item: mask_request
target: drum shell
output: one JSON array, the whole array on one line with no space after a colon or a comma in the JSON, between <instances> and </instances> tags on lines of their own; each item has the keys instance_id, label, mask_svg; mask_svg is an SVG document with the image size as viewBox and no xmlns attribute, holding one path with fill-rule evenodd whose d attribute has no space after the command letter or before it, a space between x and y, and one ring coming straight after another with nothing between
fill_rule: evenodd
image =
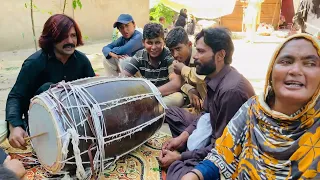
<instances>
[{"instance_id":1,"label":"drum shell","mask_svg":"<svg viewBox=\"0 0 320 180\"><path fill-rule=\"evenodd\" d=\"M111 141L105 144L104 149L105 159L119 157L131 151L143 143L149 138L161 127L163 120L164 109L155 96L136 99L134 100L129 98L137 95L155 93L147 82L143 80L125 79L127 80L112 80L108 82L100 83L86 87L86 91L99 103L109 102L113 100L122 99L121 103L118 105L113 105L112 107L105 105L100 105L99 108L102 109L102 114L106 128L106 131L103 135L104 137L109 136L109 138L105 138L104 142ZM81 126L80 123L81 119L77 108L68 109L71 118L78 124L77 131L80 137L94 137L94 135L89 127L88 121L85 121ZM52 173L59 173L59 171L67 171L72 172L76 170L76 164L68 164L75 162L72 143L70 141L68 148L68 152L67 159L72 158L64 165L62 165L60 169L52 171L48 165L46 165ZM67 92L63 91L55 95L60 98L65 107L77 105L75 95L70 93L67 99ZM80 138L79 148L81 152L87 151L92 144L97 142ZM75 82L71 85L83 85L97 81L102 78L93 78ZM89 156L87 152L81 155L82 162L84 167L89 167ZM63 126L62 132L67 132L69 127L62 122L56 122ZM142 128L137 128L137 127L147 123L149 125ZM152 123L148 123L151 119L159 119ZM94 156L96 152L94 147L91 151ZM29 119L30 124L32 127L32 119ZM88 114L92 113L87 108ZM56 90L52 89L52 93ZM126 133L118 134L126 131ZM33 132L35 135L37 132Z\"/></svg>"}]
</instances>

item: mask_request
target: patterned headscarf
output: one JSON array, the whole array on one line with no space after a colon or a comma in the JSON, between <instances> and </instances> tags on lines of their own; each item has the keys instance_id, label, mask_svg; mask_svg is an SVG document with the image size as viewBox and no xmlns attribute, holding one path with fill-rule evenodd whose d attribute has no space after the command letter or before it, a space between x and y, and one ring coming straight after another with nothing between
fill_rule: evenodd
<instances>
[{"instance_id":1,"label":"patterned headscarf","mask_svg":"<svg viewBox=\"0 0 320 180\"><path fill-rule=\"evenodd\" d=\"M319 98L320 94L320 84L309 102L297 112L290 116L271 110L267 103L268 96L272 90L271 83L272 70L277 57L279 53L285 45L288 42L295 38L303 38L313 43L314 47L318 50L318 54L320 54L320 49L316 40L311 36L304 34L299 34L289 38L278 47L274 54L270 63L266 78L266 83L263 96L254 96L244 104L235 115L225 129L222 136L216 142L216 146L206 158L212 161L220 169L221 177L228 179L299 179L320 178L320 102Z\"/></svg>"}]
</instances>

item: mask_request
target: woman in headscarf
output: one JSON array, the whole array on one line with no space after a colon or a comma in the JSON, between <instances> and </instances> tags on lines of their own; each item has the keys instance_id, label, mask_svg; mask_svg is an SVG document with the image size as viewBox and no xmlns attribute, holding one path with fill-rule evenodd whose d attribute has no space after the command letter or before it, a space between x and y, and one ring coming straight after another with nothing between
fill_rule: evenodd
<instances>
[{"instance_id":1,"label":"woman in headscarf","mask_svg":"<svg viewBox=\"0 0 320 180\"><path fill-rule=\"evenodd\" d=\"M184 8L180 10L180 13L177 20L175 24L176 27L180 26L184 28L185 28L187 21L187 9L184 9Z\"/></svg>"},{"instance_id":2,"label":"woman in headscarf","mask_svg":"<svg viewBox=\"0 0 320 180\"><path fill-rule=\"evenodd\" d=\"M200 164L181 179L195 180L198 179L250 179L320 179L320 56L320 50L319 45L314 37L304 34L299 34L289 38L276 50L270 63L266 78L266 83L263 95L253 97L242 106L226 127L223 134L216 142L216 146Z\"/></svg>"}]
</instances>

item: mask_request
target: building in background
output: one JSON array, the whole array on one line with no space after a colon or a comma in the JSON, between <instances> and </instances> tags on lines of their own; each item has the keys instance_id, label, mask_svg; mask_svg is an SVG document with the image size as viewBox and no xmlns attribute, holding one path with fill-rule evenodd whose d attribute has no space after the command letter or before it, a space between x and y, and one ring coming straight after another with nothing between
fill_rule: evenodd
<instances>
[{"instance_id":1,"label":"building in background","mask_svg":"<svg viewBox=\"0 0 320 180\"><path fill-rule=\"evenodd\" d=\"M77 8L75 11L72 6L72 0L67 0L67 5L64 13L74 18L79 25L81 29L85 42L105 40L106 39L112 40L113 24L114 22L121 13L130 13L134 18L138 27L143 27L148 22L149 16L149 0L136 0L132 1L126 0L100 0L94 1L82 0L82 9ZM8 51L12 50L30 48L34 47L30 14L29 1L25 0L2 0L0 8L0 51ZM64 0L33 0L37 8L34 9L34 19L36 35L35 39L39 38L45 22L51 15L50 14L62 13L64 4Z\"/></svg>"}]
</instances>

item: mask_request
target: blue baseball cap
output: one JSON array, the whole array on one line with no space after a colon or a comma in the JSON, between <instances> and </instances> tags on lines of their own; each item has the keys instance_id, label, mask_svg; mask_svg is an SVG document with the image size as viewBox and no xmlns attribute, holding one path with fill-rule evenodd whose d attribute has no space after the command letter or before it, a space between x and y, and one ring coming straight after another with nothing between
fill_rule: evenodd
<instances>
[{"instance_id":1,"label":"blue baseball cap","mask_svg":"<svg viewBox=\"0 0 320 180\"><path fill-rule=\"evenodd\" d=\"M113 25L114 28L117 27L118 23L124 24L128 24L128 23L133 21L133 19L131 15L127 14L121 14L118 18L117 20Z\"/></svg>"}]
</instances>

